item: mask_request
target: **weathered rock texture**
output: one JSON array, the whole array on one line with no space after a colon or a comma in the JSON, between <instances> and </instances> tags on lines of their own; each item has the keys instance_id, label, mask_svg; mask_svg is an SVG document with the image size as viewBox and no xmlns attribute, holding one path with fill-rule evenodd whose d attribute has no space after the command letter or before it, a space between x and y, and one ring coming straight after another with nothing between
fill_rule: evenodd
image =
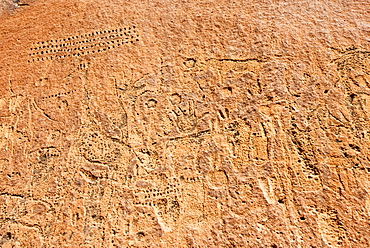
<instances>
[{"instance_id":1,"label":"weathered rock texture","mask_svg":"<svg viewBox=\"0 0 370 248\"><path fill-rule=\"evenodd\" d=\"M370 127L370 4L368 0L308 1L228 1L224 0L204 1L96 1L33 0L20 2L3 1L1 5L0 43L0 243L2 247L288 247L368 247L370 243L370 165L369 161Z\"/></svg>"}]
</instances>

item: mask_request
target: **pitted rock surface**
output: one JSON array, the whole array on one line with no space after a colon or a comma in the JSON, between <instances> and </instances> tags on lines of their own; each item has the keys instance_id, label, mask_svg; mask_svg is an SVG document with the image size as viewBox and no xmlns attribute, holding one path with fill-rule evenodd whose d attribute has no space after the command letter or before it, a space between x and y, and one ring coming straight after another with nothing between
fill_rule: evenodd
<instances>
[{"instance_id":1,"label":"pitted rock surface","mask_svg":"<svg viewBox=\"0 0 370 248\"><path fill-rule=\"evenodd\" d=\"M370 152L370 5L368 1L335 0L321 1L225 1L189 1L44 0L1 1L0 8L0 247L272 247L370 247Z\"/></svg>"}]
</instances>

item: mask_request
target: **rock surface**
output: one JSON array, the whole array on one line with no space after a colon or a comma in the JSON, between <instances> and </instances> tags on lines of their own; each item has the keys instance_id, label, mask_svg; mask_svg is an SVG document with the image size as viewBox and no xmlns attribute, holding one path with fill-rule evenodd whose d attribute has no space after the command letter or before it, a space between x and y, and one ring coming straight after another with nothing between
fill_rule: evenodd
<instances>
[{"instance_id":1,"label":"rock surface","mask_svg":"<svg viewBox=\"0 0 370 248\"><path fill-rule=\"evenodd\" d=\"M319 1L228 1L224 0L206 1L134 1L60 0L2 1L0 9L0 247L319 247L368 247L370 243L370 165L369 161L370 127L370 5L368 1L337 0Z\"/></svg>"}]
</instances>

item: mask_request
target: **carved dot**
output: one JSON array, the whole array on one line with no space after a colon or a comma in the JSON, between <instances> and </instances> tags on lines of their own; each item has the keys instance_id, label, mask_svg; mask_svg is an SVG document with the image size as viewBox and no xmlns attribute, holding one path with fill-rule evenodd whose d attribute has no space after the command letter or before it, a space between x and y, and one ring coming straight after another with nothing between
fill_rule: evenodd
<instances>
[{"instance_id":1,"label":"carved dot","mask_svg":"<svg viewBox=\"0 0 370 248\"><path fill-rule=\"evenodd\" d=\"M176 105L180 103L181 103L181 96L177 93L172 94L169 98L170 102L174 105Z\"/></svg>"},{"instance_id":2,"label":"carved dot","mask_svg":"<svg viewBox=\"0 0 370 248\"><path fill-rule=\"evenodd\" d=\"M195 66L196 62L196 60L191 58L191 59L186 60L184 63L185 66L189 68L193 68Z\"/></svg>"},{"instance_id":3,"label":"carved dot","mask_svg":"<svg viewBox=\"0 0 370 248\"><path fill-rule=\"evenodd\" d=\"M154 108L156 106L157 102L155 99L152 99L148 100L148 102L146 104L147 107L150 108Z\"/></svg>"}]
</instances>

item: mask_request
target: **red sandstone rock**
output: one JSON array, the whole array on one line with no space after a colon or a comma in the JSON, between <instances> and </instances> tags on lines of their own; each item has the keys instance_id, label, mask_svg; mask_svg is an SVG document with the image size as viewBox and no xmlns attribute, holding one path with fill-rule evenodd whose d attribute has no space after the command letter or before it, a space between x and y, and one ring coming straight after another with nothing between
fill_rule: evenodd
<instances>
[{"instance_id":1,"label":"red sandstone rock","mask_svg":"<svg viewBox=\"0 0 370 248\"><path fill-rule=\"evenodd\" d=\"M21 2L3 1L0 6L0 244L4 247L369 247L370 186L369 141L370 61L369 42L370 22L368 1L61 1L26 1Z\"/></svg>"}]
</instances>

